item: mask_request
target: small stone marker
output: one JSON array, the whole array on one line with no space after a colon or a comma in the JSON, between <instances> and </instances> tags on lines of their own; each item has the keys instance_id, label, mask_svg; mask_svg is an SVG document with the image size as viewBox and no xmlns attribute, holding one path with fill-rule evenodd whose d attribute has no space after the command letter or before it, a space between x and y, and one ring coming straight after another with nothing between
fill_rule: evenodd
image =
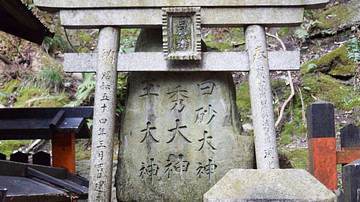
<instances>
[{"instance_id":1,"label":"small stone marker","mask_svg":"<svg viewBox=\"0 0 360 202\"><path fill-rule=\"evenodd\" d=\"M350 202L354 201L359 201L358 189L360 189L360 159L357 160L344 166L342 172L343 176L342 180L343 180L344 201L348 201Z\"/></svg>"},{"instance_id":2,"label":"small stone marker","mask_svg":"<svg viewBox=\"0 0 360 202\"><path fill-rule=\"evenodd\" d=\"M35 153L32 158L33 158L33 164L43 165L46 166L51 166L51 157L49 153L42 151Z\"/></svg>"},{"instance_id":3,"label":"small stone marker","mask_svg":"<svg viewBox=\"0 0 360 202\"><path fill-rule=\"evenodd\" d=\"M12 161L24 163L28 163L28 155L23 153L19 151L15 153L10 155L10 161Z\"/></svg>"},{"instance_id":4,"label":"small stone marker","mask_svg":"<svg viewBox=\"0 0 360 202\"><path fill-rule=\"evenodd\" d=\"M305 170L299 169L279 169L265 170L257 169L259 170L247 169L234 169L231 170L211 188L208 192L204 194L204 202L211 202L224 201L228 202L267 201L287 201L306 202L310 201L323 202L334 202L337 200L336 195L329 190L315 178Z\"/></svg>"},{"instance_id":5,"label":"small stone marker","mask_svg":"<svg viewBox=\"0 0 360 202\"><path fill-rule=\"evenodd\" d=\"M341 136L341 148L354 148L360 149L360 128L352 124L349 124L340 130Z\"/></svg>"}]
</instances>

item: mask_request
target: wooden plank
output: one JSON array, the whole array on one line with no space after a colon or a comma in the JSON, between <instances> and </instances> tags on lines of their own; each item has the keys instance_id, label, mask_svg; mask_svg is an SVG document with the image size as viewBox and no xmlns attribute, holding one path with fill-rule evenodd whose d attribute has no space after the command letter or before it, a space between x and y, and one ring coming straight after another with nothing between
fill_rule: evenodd
<instances>
[{"instance_id":1,"label":"wooden plank","mask_svg":"<svg viewBox=\"0 0 360 202\"><path fill-rule=\"evenodd\" d=\"M202 53L202 61L168 61L164 59L162 52L138 52L136 53L119 54L118 71L122 72L133 71L249 71L248 64L248 57L246 52L208 52ZM64 68L66 72L95 72L97 61L97 54L88 54L66 53L65 54ZM300 51L278 51L276 52L269 52L269 62L270 70L299 70L300 66Z\"/></svg>"},{"instance_id":2,"label":"wooden plank","mask_svg":"<svg viewBox=\"0 0 360 202\"><path fill-rule=\"evenodd\" d=\"M303 20L303 8L297 8L279 7L275 8L255 7L243 7L239 8L201 8L201 14L202 18L201 27L208 27L213 26L220 27L241 26L253 24L258 24L268 26L297 26L301 24ZM117 26L129 28L156 26L162 26L162 12L161 8L139 8L123 9L119 8L117 9L92 9L70 10L61 10L60 13L61 22L64 27L71 28L97 28L105 26Z\"/></svg>"},{"instance_id":3,"label":"wooden plank","mask_svg":"<svg viewBox=\"0 0 360 202\"><path fill-rule=\"evenodd\" d=\"M344 151L337 151L336 154L336 160L337 164L347 164L352 162L360 158L360 150L346 150Z\"/></svg>"},{"instance_id":4,"label":"wooden plank","mask_svg":"<svg viewBox=\"0 0 360 202\"><path fill-rule=\"evenodd\" d=\"M174 7L183 6L181 7L190 6L213 7L235 7L272 6L270 7L277 6L298 6L308 8L317 8L325 6L329 1L329 0L265 0L216 0L218 1L210 0L185 0L187 1L181 0L121 0L90 0L92 1L86 0L35 0L36 6L42 8L103 8L136 7Z\"/></svg>"},{"instance_id":5,"label":"wooden plank","mask_svg":"<svg viewBox=\"0 0 360 202\"><path fill-rule=\"evenodd\" d=\"M336 160L337 156L336 149L336 141L335 137L325 137L321 138L313 138L308 140L309 158L309 172L313 175L322 183L329 189L333 191L337 189L337 173Z\"/></svg>"}]
</instances>

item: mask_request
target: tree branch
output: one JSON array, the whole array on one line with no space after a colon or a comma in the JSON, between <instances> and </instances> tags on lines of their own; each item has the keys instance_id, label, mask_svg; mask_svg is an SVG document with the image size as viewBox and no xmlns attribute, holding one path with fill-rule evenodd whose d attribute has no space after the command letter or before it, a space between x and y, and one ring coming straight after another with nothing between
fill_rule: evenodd
<instances>
[{"instance_id":1,"label":"tree branch","mask_svg":"<svg viewBox=\"0 0 360 202\"><path fill-rule=\"evenodd\" d=\"M290 85L291 89L291 93L287 100L284 103L281 108L279 117L275 124L275 127L277 127L281 121L284 113L284 111L288 103L291 101L295 94L295 91L293 83L292 78L290 71L287 71ZM283 42L278 36L277 34L275 35L269 34L271 33L266 33L266 35L274 38L279 41L281 45L283 50L286 51L286 48Z\"/></svg>"}]
</instances>

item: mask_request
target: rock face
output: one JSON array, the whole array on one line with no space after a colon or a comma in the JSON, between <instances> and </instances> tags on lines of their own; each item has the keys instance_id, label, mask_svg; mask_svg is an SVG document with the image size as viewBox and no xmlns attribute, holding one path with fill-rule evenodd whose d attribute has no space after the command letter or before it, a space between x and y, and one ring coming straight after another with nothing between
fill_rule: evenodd
<instances>
[{"instance_id":1,"label":"rock face","mask_svg":"<svg viewBox=\"0 0 360 202\"><path fill-rule=\"evenodd\" d=\"M118 201L200 201L204 193L232 168L254 168L254 146L252 137L241 135L240 119L235 102L235 90L231 74L227 72L194 72L190 73L182 72L143 72L141 73L130 73L128 80L128 96L126 102L126 107L123 113L120 135L119 163L116 177L117 195Z\"/></svg>"},{"instance_id":2,"label":"rock face","mask_svg":"<svg viewBox=\"0 0 360 202\"><path fill-rule=\"evenodd\" d=\"M230 171L215 185L204 195L204 202L226 201L226 202L269 201L279 201L306 202L310 201L325 202L335 202L337 198L334 193L329 190L313 176L306 171L301 169L278 169L264 170L242 169L234 169Z\"/></svg>"}]
</instances>

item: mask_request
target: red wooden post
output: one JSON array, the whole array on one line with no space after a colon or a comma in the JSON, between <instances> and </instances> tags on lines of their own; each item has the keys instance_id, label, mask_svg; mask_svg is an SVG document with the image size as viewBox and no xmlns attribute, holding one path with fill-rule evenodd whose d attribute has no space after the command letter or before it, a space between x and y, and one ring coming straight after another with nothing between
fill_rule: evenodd
<instances>
[{"instance_id":1,"label":"red wooden post","mask_svg":"<svg viewBox=\"0 0 360 202\"><path fill-rule=\"evenodd\" d=\"M67 168L69 172L74 174L76 173L75 166L75 134L73 133L71 134L56 134L52 136L52 164L54 167L58 167Z\"/></svg>"},{"instance_id":2,"label":"red wooden post","mask_svg":"<svg viewBox=\"0 0 360 202\"><path fill-rule=\"evenodd\" d=\"M332 103L326 102L320 101L322 102L316 102L311 105L307 108L308 134L309 165L309 170L311 174L312 174L329 189L333 191L337 189L337 178L336 155L336 142L335 135L334 112L334 108Z\"/></svg>"}]
</instances>

